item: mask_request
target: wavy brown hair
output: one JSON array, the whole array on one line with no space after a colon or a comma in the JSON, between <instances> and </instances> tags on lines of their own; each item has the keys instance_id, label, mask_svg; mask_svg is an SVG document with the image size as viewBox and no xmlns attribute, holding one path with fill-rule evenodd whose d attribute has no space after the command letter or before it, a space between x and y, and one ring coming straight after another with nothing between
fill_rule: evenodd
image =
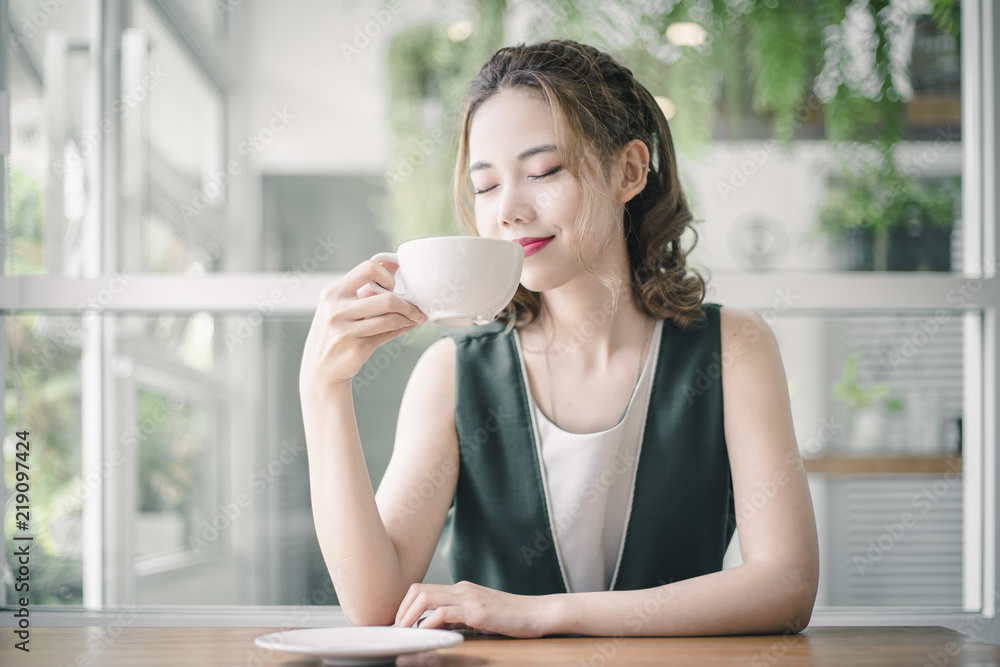
<instances>
[{"instance_id":1,"label":"wavy brown hair","mask_svg":"<svg viewBox=\"0 0 1000 667\"><path fill-rule=\"evenodd\" d=\"M545 100L553 113L559 150L566 169L582 184L583 197L576 229L577 260L617 294L620 290L609 277L597 274L583 256L583 241L597 210L609 198L605 184L624 147L632 140L642 140L651 154L650 169L644 191L625 204L622 222L630 268L630 294L640 311L658 319L667 319L682 329L702 316L701 305L707 292L704 277L688 267L680 236L694 222L678 178L675 153L668 123L654 97L635 78L630 70L602 51L571 41L560 40L501 48L482 68L467 92L461 125L454 183L454 198L461 226L471 234L476 234L468 166L468 139L471 120L482 104L500 91L523 88ZM499 318L510 323L537 318L541 305L540 294L519 285L511 304Z\"/></svg>"}]
</instances>

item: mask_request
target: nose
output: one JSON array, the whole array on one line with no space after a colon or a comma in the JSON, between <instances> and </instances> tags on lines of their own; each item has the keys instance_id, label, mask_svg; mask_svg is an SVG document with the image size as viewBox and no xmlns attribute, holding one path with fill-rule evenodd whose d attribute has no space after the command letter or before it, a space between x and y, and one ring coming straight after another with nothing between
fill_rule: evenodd
<instances>
[{"instance_id":1,"label":"nose","mask_svg":"<svg viewBox=\"0 0 1000 667\"><path fill-rule=\"evenodd\" d=\"M505 225L530 222L534 220L535 216L534 208L521 188L512 185L504 190L501 194L498 210L498 225Z\"/></svg>"}]
</instances>

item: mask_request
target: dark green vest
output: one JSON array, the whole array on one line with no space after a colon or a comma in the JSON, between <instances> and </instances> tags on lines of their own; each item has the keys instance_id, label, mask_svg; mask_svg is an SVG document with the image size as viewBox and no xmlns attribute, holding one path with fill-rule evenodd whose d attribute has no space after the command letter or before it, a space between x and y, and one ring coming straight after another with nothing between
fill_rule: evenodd
<instances>
[{"instance_id":1,"label":"dark green vest","mask_svg":"<svg viewBox=\"0 0 1000 667\"><path fill-rule=\"evenodd\" d=\"M635 488L615 590L643 589L719 571L735 526L732 484L723 427L721 344L718 303L703 304L706 317L681 330L664 321L646 424L637 465ZM501 322L456 333L457 354L455 419L460 451L460 466L456 490L445 527L443 547L454 581L466 580L510 593L539 595L566 592L552 534L530 414L529 400L512 332L505 333Z\"/></svg>"}]
</instances>

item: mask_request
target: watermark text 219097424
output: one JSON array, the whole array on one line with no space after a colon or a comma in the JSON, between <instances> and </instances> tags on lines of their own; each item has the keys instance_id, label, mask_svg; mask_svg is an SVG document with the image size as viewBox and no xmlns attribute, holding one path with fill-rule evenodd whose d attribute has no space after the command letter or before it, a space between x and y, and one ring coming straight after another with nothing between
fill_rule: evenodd
<instances>
[{"instance_id":1,"label":"watermark text 219097424","mask_svg":"<svg viewBox=\"0 0 1000 667\"><path fill-rule=\"evenodd\" d=\"M29 653L30 621L29 603L30 587L30 547L33 537L24 533L29 530L30 514L30 491L31 471L29 463L30 444L28 430L16 432L15 455L14 459L15 525L18 531L13 538L15 545L11 560L11 568L14 584L14 590L17 595L14 601L14 634L16 639L15 648Z\"/></svg>"}]
</instances>

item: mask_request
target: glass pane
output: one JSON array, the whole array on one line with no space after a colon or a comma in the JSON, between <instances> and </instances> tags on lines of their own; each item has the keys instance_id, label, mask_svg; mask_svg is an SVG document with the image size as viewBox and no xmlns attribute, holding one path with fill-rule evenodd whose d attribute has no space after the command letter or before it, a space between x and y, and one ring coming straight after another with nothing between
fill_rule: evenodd
<instances>
[{"instance_id":1,"label":"glass pane","mask_svg":"<svg viewBox=\"0 0 1000 667\"><path fill-rule=\"evenodd\" d=\"M812 444L806 453L811 456L936 456L960 454L963 399L963 318L957 311L944 310L890 315L825 318L784 317L774 323L785 356L793 404L812 410L795 415L801 443L808 441L826 419L840 426L822 445ZM818 369L816 359L825 360Z\"/></svg>"},{"instance_id":2,"label":"glass pane","mask_svg":"<svg viewBox=\"0 0 1000 667\"><path fill-rule=\"evenodd\" d=\"M236 6L224 1L212 0L174 0L184 8L185 15L192 21L205 36L213 38L220 34L224 18Z\"/></svg>"},{"instance_id":3,"label":"glass pane","mask_svg":"<svg viewBox=\"0 0 1000 667\"><path fill-rule=\"evenodd\" d=\"M206 247L181 234L177 227L173 226L155 212L150 211L146 217L142 236L144 249L142 270L149 272L168 273L200 273L210 269L215 257Z\"/></svg>"},{"instance_id":4,"label":"glass pane","mask_svg":"<svg viewBox=\"0 0 1000 667\"><path fill-rule=\"evenodd\" d=\"M307 175L265 174L262 184L264 236L272 241L264 248L265 266L270 270L310 273L317 271L345 271L381 251L396 249L379 224L385 197L383 184L376 179L362 175Z\"/></svg>"},{"instance_id":5,"label":"glass pane","mask_svg":"<svg viewBox=\"0 0 1000 667\"><path fill-rule=\"evenodd\" d=\"M15 37L23 42L30 42L41 52L45 31L56 30L64 32L73 40L86 40L89 36L90 4L84 0L59 0L52 2L45 0L12 0L9 7L11 27Z\"/></svg>"},{"instance_id":6,"label":"glass pane","mask_svg":"<svg viewBox=\"0 0 1000 667\"><path fill-rule=\"evenodd\" d=\"M135 553L137 558L199 549L197 539L199 526L210 517L218 499L217 487L220 479L218 409L157 391L139 389L136 425L139 429L139 469L137 530L135 534Z\"/></svg>"},{"instance_id":7,"label":"glass pane","mask_svg":"<svg viewBox=\"0 0 1000 667\"><path fill-rule=\"evenodd\" d=\"M158 362L175 364L200 371L208 371L225 359L214 316L204 312L191 314L166 313L152 317L139 316L121 317L118 333L122 346L147 359L155 358Z\"/></svg>"},{"instance_id":8,"label":"glass pane","mask_svg":"<svg viewBox=\"0 0 1000 667\"><path fill-rule=\"evenodd\" d=\"M134 25L148 32L150 41L149 67L154 71L163 73L163 84L151 89L149 97L149 139L151 149L160 154L175 170L203 185L210 182L211 173L221 165L223 104L222 98L146 0L138 0L132 4L135 12ZM224 203L224 196L218 204Z\"/></svg>"},{"instance_id":9,"label":"glass pane","mask_svg":"<svg viewBox=\"0 0 1000 667\"><path fill-rule=\"evenodd\" d=\"M825 142L797 141L786 151L769 152L767 141L714 141L702 158L682 162L696 216L706 224L696 226L700 237L691 261L713 271L817 270L952 271L961 267L960 185L961 149L960 142L911 142L894 149L901 165L932 156L918 178L874 175L865 162L853 162L859 171L850 175L837 171L847 149ZM719 189L732 179L740 184L740 188ZM732 176L742 169L752 173L752 177ZM893 224L892 229L882 230L881 225Z\"/></svg>"},{"instance_id":10,"label":"glass pane","mask_svg":"<svg viewBox=\"0 0 1000 667\"><path fill-rule=\"evenodd\" d=\"M778 339L786 369L798 444L806 461L820 533L822 571L818 606L914 606L959 608L962 604L963 549L962 424L964 393L963 358L963 315L957 311L938 311L816 317L783 317L771 323Z\"/></svg>"},{"instance_id":11,"label":"glass pane","mask_svg":"<svg viewBox=\"0 0 1000 667\"><path fill-rule=\"evenodd\" d=\"M15 317L5 315L6 347L5 437L3 449L6 496L4 519L7 600L17 599L15 563L10 558L18 545L30 544L30 588L32 604L83 604L82 550L82 502L96 488L93 476L81 474L81 392L80 375L82 322L80 317L33 314L22 314ZM27 489L27 517L16 514L14 506L23 504L15 492ZM18 447L17 428L27 432L28 450ZM14 536L32 536L32 542L14 541ZM17 524L18 519L26 521L27 527ZM27 472L27 480L17 475Z\"/></svg>"},{"instance_id":12,"label":"glass pane","mask_svg":"<svg viewBox=\"0 0 1000 667\"><path fill-rule=\"evenodd\" d=\"M148 65L157 83L148 88L148 136L150 155L149 181L151 208L142 218L142 270L153 272L187 272L217 269L221 262L221 248L226 245L213 239L224 238L227 191L234 170L227 172L222 169L224 146L224 98L161 17L146 0L135 0L132 5L134 9L134 26L148 32L150 47Z\"/></svg>"},{"instance_id":13,"label":"glass pane","mask_svg":"<svg viewBox=\"0 0 1000 667\"><path fill-rule=\"evenodd\" d=\"M87 207L84 156L95 150L103 137L102 133L85 126L83 110L86 97L86 52L80 51L50 52L47 41L50 37L63 36L65 45L86 40L91 6L84 0L67 0L63 2L43 2L39 0L20 0L10 5L11 36L9 69L11 118L10 186L13 257L3 258L8 273L19 274L63 273L75 276L80 266L83 217ZM61 112L61 119L53 120L48 110L51 106ZM47 71L62 72L46 84L44 80ZM48 206L57 206L50 221Z\"/></svg>"},{"instance_id":14,"label":"glass pane","mask_svg":"<svg viewBox=\"0 0 1000 667\"><path fill-rule=\"evenodd\" d=\"M119 416L117 424L106 425L109 447L116 446L122 457L109 454L103 459L110 472L99 474L108 494L129 506L105 532L104 553L130 553L133 566L124 571L107 567L103 575L119 589L134 590L138 604L335 604L336 599L318 547L313 526L297 382L302 348L311 318L270 318L252 327L247 315L200 313L190 316L102 316L115 334L112 383L99 407ZM82 605L81 500L97 483L81 473L81 393L82 318L45 314L24 314L7 319L7 433L13 433L18 409L22 427L30 432L32 477L30 526L41 551L31 570L40 604ZM397 407L406 380L422 350L443 332L429 327L384 347L366 364L354 385L358 419L373 482L378 485L391 451L395 419L386 418L385 405ZM15 437L4 444L6 488L17 489ZM446 581L448 574L439 556L428 573L428 581ZM17 528L13 511L4 518L9 554ZM16 322L19 393L15 394L12 344ZM219 350L227 336L239 344ZM129 601L109 600L111 607Z\"/></svg>"},{"instance_id":15,"label":"glass pane","mask_svg":"<svg viewBox=\"0 0 1000 667\"><path fill-rule=\"evenodd\" d=\"M482 56L498 46L563 36L598 46L617 56L655 96L669 121L700 240L691 259L694 265L716 270L958 271L962 254L961 202L962 150L960 39L960 3L798 3L794 11L768 2L705 2L682 0L669 3L511 3L503 19L484 14L479 21L459 21L453 10L440 8L435 21L401 30L389 41L385 96L389 105L391 158L384 221L395 240L440 233L451 219L449 199L438 199L438 184L448 183L453 163L446 147L454 132L454 114Z\"/></svg>"},{"instance_id":16,"label":"glass pane","mask_svg":"<svg viewBox=\"0 0 1000 667\"><path fill-rule=\"evenodd\" d=\"M146 350L154 341L146 337L171 323L163 318L117 318L121 329L130 331L117 360L118 376L137 396L134 409L123 403L123 432L139 434L135 512L119 535L134 544L135 570L115 576L131 577L142 605L178 604L336 604L336 598L317 541L312 516L307 460L298 391L298 371L310 318L270 318L248 330L245 315L207 314L219 339L238 335L240 342L225 354L234 367L214 366L212 372L193 377L188 369L151 359ZM358 423L373 486L378 486L391 453L397 410L407 378L422 351L445 331L439 327L426 327L384 346L367 362L353 385ZM426 581L445 583L451 579L440 555L433 560ZM185 388L202 392L183 399ZM209 401L204 394L216 392L217 398Z\"/></svg>"},{"instance_id":17,"label":"glass pane","mask_svg":"<svg viewBox=\"0 0 1000 667\"><path fill-rule=\"evenodd\" d=\"M4 260L7 274L44 274L45 261L43 249L43 222L45 207L45 187L48 177L48 152L45 140L44 100L41 83L21 50L10 49L11 61L10 71L11 109L10 198L13 265L7 256Z\"/></svg>"}]
</instances>

